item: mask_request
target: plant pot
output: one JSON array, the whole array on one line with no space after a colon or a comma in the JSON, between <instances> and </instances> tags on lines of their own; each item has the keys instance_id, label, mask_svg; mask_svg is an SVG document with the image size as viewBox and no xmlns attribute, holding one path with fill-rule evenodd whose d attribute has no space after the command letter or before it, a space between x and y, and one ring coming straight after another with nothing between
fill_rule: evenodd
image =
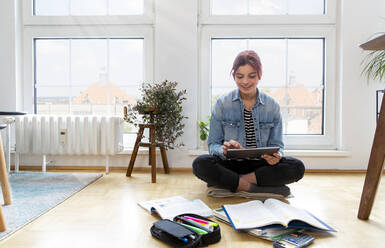
<instances>
[{"instance_id":1,"label":"plant pot","mask_svg":"<svg viewBox=\"0 0 385 248\"><path fill-rule=\"evenodd\" d=\"M207 140L201 141L203 140L200 140L199 145L199 149L202 150L208 151L208 149Z\"/></svg>"},{"instance_id":2,"label":"plant pot","mask_svg":"<svg viewBox=\"0 0 385 248\"><path fill-rule=\"evenodd\" d=\"M143 114L147 114L154 113L154 115L156 111L156 107L154 106L150 106L143 109L140 109L138 112L143 115Z\"/></svg>"}]
</instances>

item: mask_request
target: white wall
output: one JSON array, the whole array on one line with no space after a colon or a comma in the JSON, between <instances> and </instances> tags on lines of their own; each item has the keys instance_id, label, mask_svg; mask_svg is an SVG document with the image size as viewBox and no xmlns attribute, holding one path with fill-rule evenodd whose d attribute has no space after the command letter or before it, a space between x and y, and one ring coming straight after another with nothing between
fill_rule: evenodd
<instances>
[{"instance_id":1,"label":"white wall","mask_svg":"<svg viewBox=\"0 0 385 248\"><path fill-rule=\"evenodd\" d=\"M198 39L197 16L198 6L197 1L185 0L164 0L160 1L156 1L156 8L155 12L156 16L155 35L155 81L161 81L165 79L179 82L179 88L187 91L187 99L183 106L185 115L189 117L185 123L185 133L183 137L183 141L188 148L195 148L197 140L197 131L196 120L198 113L198 68Z\"/></svg>"},{"instance_id":2,"label":"white wall","mask_svg":"<svg viewBox=\"0 0 385 248\"><path fill-rule=\"evenodd\" d=\"M358 46L370 39L371 35L377 32L385 32L385 1L381 0L360 1L356 0L342 0L339 4L338 24L337 28L338 38L338 53L337 57L339 89L337 93L340 97L339 108L341 131L340 145L343 150L351 151L351 155L346 157L310 156L297 156L305 161L307 168L312 169L366 169L375 129L375 90L385 88L385 84L374 82L367 84L364 78L360 76L361 67L360 63L366 53L361 50ZM197 13L198 3L194 0L163 0L156 1L155 10L156 16L154 49L155 53L155 73L154 78L159 81L165 79L179 82L180 89L186 89L188 99L184 105L185 113L189 118L186 122L185 132L183 140L187 147L179 150L168 152L170 167L190 167L194 156L189 156L187 150L196 148L198 140L196 123L199 109L198 102L199 69L198 65L199 59L199 31L197 25ZM0 1L0 65L0 109L11 110L16 110L18 106L20 87L16 87L18 65L15 53L15 40L20 37L20 32L15 35L15 26L17 22L13 16L14 7L11 0ZM104 165L104 158L76 157L58 157L53 159L55 165L74 165L79 164ZM126 166L129 160L129 155L121 155L111 159L111 166ZM40 158L23 156L22 164L34 165L40 163ZM146 166L146 160L143 155L138 161L136 166ZM160 159L157 165L161 166Z\"/></svg>"},{"instance_id":3,"label":"white wall","mask_svg":"<svg viewBox=\"0 0 385 248\"><path fill-rule=\"evenodd\" d=\"M0 29L1 33L0 44L0 100L0 110L16 110L16 70L15 33L15 18L13 14L15 11L15 6L14 1L10 0L0 1Z\"/></svg>"}]
</instances>

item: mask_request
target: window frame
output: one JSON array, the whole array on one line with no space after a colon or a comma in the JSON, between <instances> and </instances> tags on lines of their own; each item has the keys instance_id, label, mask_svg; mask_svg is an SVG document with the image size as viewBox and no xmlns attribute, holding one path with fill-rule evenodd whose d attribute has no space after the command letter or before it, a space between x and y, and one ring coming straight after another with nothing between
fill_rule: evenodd
<instances>
[{"instance_id":1,"label":"window frame","mask_svg":"<svg viewBox=\"0 0 385 248\"><path fill-rule=\"evenodd\" d=\"M336 29L332 26L308 25L305 27L297 25L287 25L283 26L277 25L215 25L206 25L201 28L201 61L200 94L201 98L200 103L200 120L205 120L211 111L211 58L211 40L214 38L325 38L324 65L324 104L323 108L324 116L324 135L284 135L283 139L285 144L285 149L336 149L337 143L336 137L337 133L337 120L336 116L337 112L335 107L337 103L336 98L337 87L336 68Z\"/></svg>"},{"instance_id":2,"label":"window frame","mask_svg":"<svg viewBox=\"0 0 385 248\"><path fill-rule=\"evenodd\" d=\"M114 24L153 24L154 16L154 0L144 0L143 15L118 15L104 16L100 15L96 16L55 16L43 16L33 15L33 0L24 0L23 3L23 19L24 25L83 25Z\"/></svg>"},{"instance_id":3,"label":"window frame","mask_svg":"<svg viewBox=\"0 0 385 248\"><path fill-rule=\"evenodd\" d=\"M135 25L128 28L125 26L109 26L111 27L101 29L96 26L83 26L79 27L75 26L57 26L53 28L45 26L33 27L28 26L24 28L24 62L24 99L24 110L30 113L34 113L35 95L35 74L34 43L34 39L39 38L119 38L123 38L127 39L132 38L142 38L144 41L143 47L144 57L143 66L144 70L143 81L153 81L154 76L153 39L153 27L145 25L143 26Z\"/></svg>"}]
</instances>

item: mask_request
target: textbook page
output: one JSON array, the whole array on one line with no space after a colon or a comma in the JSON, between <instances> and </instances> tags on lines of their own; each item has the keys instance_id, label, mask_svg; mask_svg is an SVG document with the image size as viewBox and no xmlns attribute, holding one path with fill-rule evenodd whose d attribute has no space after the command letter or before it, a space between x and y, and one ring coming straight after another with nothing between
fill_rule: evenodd
<instances>
[{"instance_id":1,"label":"textbook page","mask_svg":"<svg viewBox=\"0 0 385 248\"><path fill-rule=\"evenodd\" d=\"M150 213L154 211L154 206L167 206L179 203L188 201L188 200L181 196L176 196L172 197L160 199L157 199L143 202L139 202L138 205L145 209Z\"/></svg>"},{"instance_id":2,"label":"textbook page","mask_svg":"<svg viewBox=\"0 0 385 248\"><path fill-rule=\"evenodd\" d=\"M158 206L154 206L155 210L160 216L163 219L168 219L172 220L175 216L182 214L189 213L200 215L206 217L211 217L212 215L212 210L203 202L199 199L194 199L196 200L188 200L184 202L179 202L174 204Z\"/></svg>"},{"instance_id":3,"label":"textbook page","mask_svg":"<svg viewBox=\"0 0 385 248\"><path fill-rule=\"evenodd\" d=\"M180 196L174 197L155 200L139 203L138 204L145 209L151 212L155 212L163 219L168 219L172 220L175 216L186 213L191 213L200 215L206 217L212 216L212 211L204 202L199 199L192 200L188 200Z\"/></svg>"},{"instance_id":4,"label":"textbook page","mask_svg":"<svg viewBox=\"0 0 385 248\"><path fill-rule=\"evenodd\" d=\"M253 201L245 202L246 203L222 205L222 207L224 210L234 229L248 229L260 227L273 224L280 224L284 225L285 221L279 218L279 216L275 216L262 202L258 200Z\"/></svg>"},{"instance_id":5,"label":"textbook page","mask_svg":"<svg viewBox=\"0 0 385 248\"><path fill-rule=\"evenodd\" d=\"M274 199L269 199L264 202L265 206L269 209L277 216L284 220L285 225L287 225L290 221L295 220L299 220L307 223L308 224L321 229L325 229L325 226L322 224L307 212L304 210L290 205Z\"/></svg>"}]
</instances>

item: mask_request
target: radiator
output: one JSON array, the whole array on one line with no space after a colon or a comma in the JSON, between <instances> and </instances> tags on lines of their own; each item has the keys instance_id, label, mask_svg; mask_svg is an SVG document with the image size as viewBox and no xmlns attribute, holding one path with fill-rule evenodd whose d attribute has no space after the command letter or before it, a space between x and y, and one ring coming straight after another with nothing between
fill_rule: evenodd
<instances>
[{"instance_id":1,"label":"radiator","mask_svg":"<svg viewBox=\"0 0 385 248\"><path fill-rule=\"evenodd\" d=\"M16 117L15 127L16 135L16 154L23 154L50 155L113 155L123 150L122 141L121 125L123 120L119 117L78 116L64 116L26 115L24 116Z\"/></svg>"}]
</instances>

